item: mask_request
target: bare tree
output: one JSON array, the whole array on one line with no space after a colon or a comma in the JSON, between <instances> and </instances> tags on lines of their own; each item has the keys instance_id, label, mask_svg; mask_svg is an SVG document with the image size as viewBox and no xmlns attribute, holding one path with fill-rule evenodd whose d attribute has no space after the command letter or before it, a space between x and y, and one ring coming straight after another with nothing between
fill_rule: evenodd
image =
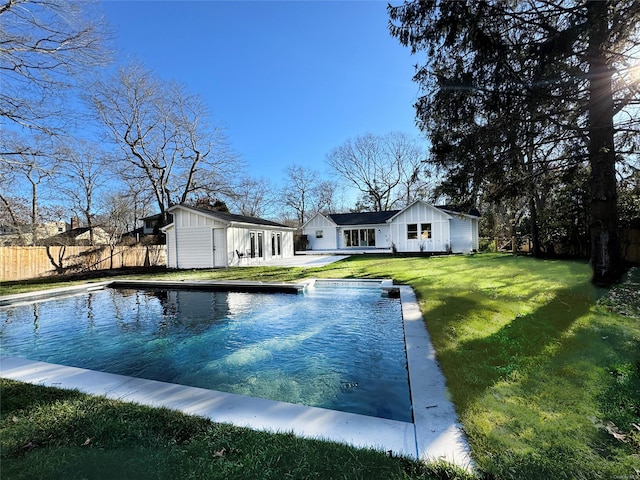
<instances>
[{"instance_id":1,"label":"bare tree","mask_svg":"<svg viewBox=\"0 0 640 480\"><path fill-rule=\"evenodd\" d=\"M312 190L311 203L312 212L319 212L328 213L336 211L336 199L338 186L336 182L332 180L319 180Z\"/></svg>"},{"instance_id":2,"label":"bare tree","mask_svg":"<svg viewBox=\"0 0 640 480\"><path fill-rule=\"evenodd\" d=\"M84 141L74 141L67 138L64 143L58 147L57 155L59 159L61 167L57 175L57 190L68 199L74 212L81 214L87 227L89 228L90 244L94 246L94 218L97 212L95 202L100 191L106 181L106 167L109 163L109 156L97 144Z\"/></svg>"},{"instance_id":3,"label":"bare tree","mask_svg":"<svg viewBox=\"0 0 640 480\"><path fill-rule=\"evenodd\" d=\"M101 211L96 217L105 230L109 235L109 243L113 246L120 242L123 236L129 232L133 232L137 227L140 216L139 209L139 205L132 201L131 192L124 190L116 192L102 192L100 196Z\"/></svg>"},{"instance_id":4,"label":"bare tree","mask_svg":"<svg viewBox=\"0 0 640 480\"><path fill-rule=\"evenodd\" d=\"M110 251L110 264L109 269L113 268L113 258L115 247L120 244L124 235L135 228L135 210L130 200L130 196L128 192L117 192L119 193L106 194L102 196L103 211L99 218L102 225L105 230L109 235L108 239Z\"/></svg>"},{"instance_id":5,"label":"bare tree","mask_svg":"<svg viewBox=\"0 0 640 480\"><path fill-rule=\"evenodd\" d=\"M287 211L295 214L297 226L301 226L309 218L310 214L317 212L320 208L325 208L333 204L333 200L334 192L329 189L329 185L333 186L332 182L323 182L320 178L318 172L298 165L291 165L286 168L286 178L284 187L281 194L282 207L284 207L283 217L287 217Z\"/></svg>"},{"instance_id":6,"label":"bare tree","mask_svg":"<svg viewBox=\"0 0 640 480\"><path fill-rule=\"evenodd\" d=\"M3 240L11 239L6 243L24 245L28 243L24 226L29 225L30 211L28 199L25 197L14 196L5 194L5 190L0 190L0 225L5 233L10 235ZM0 171L0 183L6 178L5 174Z\"/></svg>"},{"instance_id":7,"label":"bare tree","mask_svg":"<svg viewBox=\"0 0 640 480\"><path fill-rule=\"evenodd\" d=\"M395 194L395 199L401 207L407 206L416 200L426 198L434 191L434 175L433 167L426 163L426 152L416 139L410 137L404 133L392 132L384 137L385 149L399 167L400 179Z\"/></svg>"},{"instance_id":8,"label":"bare tree","mask_svg":"<svg viewBox=\"0 0 640 480\"><path fill-rule=\"evenodd\" d=\"M371 203L371 208L376 211L389 210L401 202L406 203L416 195L416 186L424 183L422 180L424 153L417 143L406 135L401 133L391 133L384 136L377 136L368 133L353 139L349 139L327 155L327 162L334 171L348 183L360 191L364 198Z\"/></svg>"},{"instance_id":9,"label":"bare tree","mask_svg":"<svg viewBox=\"0 0 640 480\"><path fill-rule=\"evenodd\" d=\"M224 130L220 124L210 122L208 111L201 98L187 91L185 87L174 82L164 82L138 63L124 68L120 68L115 76L96 83L91 101L98 115L123 153L123 162L119 170L124 179L130 181L137 179L152 192L160 212L166 221L166 210L174 202L183 203L197 192L216 195L229 193L229 179L240 167L238 158L230 148Z\"/></svg>"},{"instance_id":10,"label":"bare tree","mask_svg":"<svg viewBox=\"0 0 640 480\"><path fill-rule=\"evenodd\" d=\"M104 23L94 15L89 2L79 2L72 0L4 0L0 8L0 122L22 127L48 134L58 132L68 117L70 103L66 101L67 95L83 74L97 66L105 64L110 58L103 44L108 34ZM3 153L14 153L3 148Z\"/></svg>"},{"instance_id":11,"label":"bare tree","mask_svg":"<svg viewBox=\"0 0 640 480\"><path fill-rule=\"evenodd\" d=\"M40 206L40 190L52 177L58 166L57 160L48 154L52 149L47 138L43 137L34 137L28 140L15 135L2 134L6 144L13 153L8 155L4 154L0 155L0 186L2 186L2 192L22 192L30 205L27 225L22 224L16 213L20 204L11 203L20 199L20 195L10 196L0 192L0 200L14 223L13 227L18 231L23 241L34 245L38 244L38 230L41 223ZM26 234L30 234L28 241Z\"/></svg>"},{"instance_id":12,"label":"bare tree","mask_svg":"<svg viewBox=\"0 0 640 480\"><path fill-rule=\"evenodd\" d=\"M242 177L232 189L233 193L229 197L229 204L233 210L243 215L254 217L259 217L272 216L274 207L277 202L277 194L275 188L268 180L263 177L258 178Z\"/></svg>"}]
</instances>

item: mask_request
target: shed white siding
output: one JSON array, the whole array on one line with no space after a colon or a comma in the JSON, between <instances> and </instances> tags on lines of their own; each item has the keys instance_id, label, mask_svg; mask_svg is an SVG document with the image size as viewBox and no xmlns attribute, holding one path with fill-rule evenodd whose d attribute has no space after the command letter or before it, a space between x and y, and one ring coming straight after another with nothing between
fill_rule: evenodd
<instances>
[{"instance_id":1,"label":"shed white siding","mask_svg":"<svg viewBox=\"0 0 640 480\"><path fill-rule=\"evenodd\" d=\"M168 266L179 268L210 268L227 266L224 254L226 247L224 239L220 234L214 236L214 230L225 228L226 224L194 211L179 209L173 213L174 223L170 228L172 236L167 229L167 238L172 237L174 254L168 258ZM214 250L214 239L217 241Z\"/></svg>"},{"instance_id":2,"label":"shed white siding","mask_svg":"<svg viewBox=\"0 0 640 480\"><path fill-rule=\"evenodd\" d=\"M293 256L294 252L293 231L281 229L269 226L256 225L254 226L233 226L228 228L227 233L227 244L231 246L227 253L228 265L240 265L258 263L275 258L284 258ZM253 257L251 248L252 237L254 242ZM238 257L238 253L243 256Z\"/></svg>"},{"instance_id":3,"label":"shed white siding","mask_svg":"<svg viewBox=\"0 0 640 480\"><path fill-rule=\"evenodd\" d=\"M451 251L454 253L469 253L474 250L478 250L478 218L465 215L458 215L454 214L450 221L451 229Z\"/></svg>"},{"instance_id":4,"label":"shed white siding","mask_svg":"<svg viewBox=\"0 0 640 480\"><path fill-rule=\"evenodd\" d=\"M175 230L172 224L164 230L166 236L167 248L167 266L171 268L176 268L176 251Z\"/></svg>"},{"instance_id":5,"label":"shed white siding","mask_svg":"<svg viewBox=\"0 0 640 480\"><path fill-rule=\"evenodd\" d=\"M450 245L450 228L449 224L450 216L442 211L423 202L418 201L389 220L391 237L398 252L444 252L448 250ZM430 226L430 238L422 235L422 225ZM417 229L416 238L410 238L409 225Z\"/></svg>"},{"instance_id":6,"label":"shed white siding","mask_svg":"<svg viewBox=\"0 0 640 480\"><path fill-rule=\"evenodd\" d=\"M176 268L209 268L213 267L213 256L212 231L210 228L188 227L176 228L177 262Z\"/></svg>"},{"instance_id":7,"label":"shed white siding","mask_svg":"<svg viewBox=\"0 0 640 480\"><path fill-rule=\"evenodd\" d=\"M203 268L226 267L239 264L258 263L273 258L294 256L293 239L293 229L262 220L243 216L198 210L183 206L175 206L170 210L173 214L173 223L163 229L167 236L167 266L177 268Z\"/></svg>"},{"instance_id":8,"label":"shed white siding","mask_svg":"<svg viewBox=\"0 0 640 480\"><path fill-rule=\"evenodd\" d=\"M335 223L323 215L318 213L307 222L303 229L303 234L307 236L308 244L308 248L311 250L327 250L339 248L338 247L337 227Z\"/></svg>"}]
</instances>

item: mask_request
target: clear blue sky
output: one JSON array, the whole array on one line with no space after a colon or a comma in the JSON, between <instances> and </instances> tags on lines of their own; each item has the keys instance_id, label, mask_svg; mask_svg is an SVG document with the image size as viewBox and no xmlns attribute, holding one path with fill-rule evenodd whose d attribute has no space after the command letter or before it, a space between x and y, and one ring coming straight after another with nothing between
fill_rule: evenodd
<instances>
[{"instance_id":1,"label":"clear blue sky","mask_svg":"<svg viewBox=\"0 0 640 480\"><path fill-rule=\"evenodd\" d=\"M140 59L161 77L182 82L192 91L202 95L217 120L225 123L230 142L248 164L254 177L263 176L277 182L282 181L286 165L299 164L326 172L325 156L347 139L369 132L376 134L400 131L417 136L421 135L414 125L413 104L417 97L417 87L411 80L416 59L388 33L385 1L102 1L102 8L117 37L118 61L124 63L129 58Z\"/></svg>"}]
</instances>

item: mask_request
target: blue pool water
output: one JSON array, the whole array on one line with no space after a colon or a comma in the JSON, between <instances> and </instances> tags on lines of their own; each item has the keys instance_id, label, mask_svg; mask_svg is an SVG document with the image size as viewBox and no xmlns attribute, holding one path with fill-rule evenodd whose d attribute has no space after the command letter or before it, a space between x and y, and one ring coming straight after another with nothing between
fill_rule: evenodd
<instances>
[{"instance_id":1,"label":"blue pool water","mask_svg":"<svg viewBox=\"0 0 640 480\"><path fill-rule=\"evenodd\" d=\"M383 296L378 288L319 287L307 289L303 295L154 289L106 289L80 295L0 308L0 354L228 392L405 421L412 419L400 301Z\"/></svg>"}]
</instances>

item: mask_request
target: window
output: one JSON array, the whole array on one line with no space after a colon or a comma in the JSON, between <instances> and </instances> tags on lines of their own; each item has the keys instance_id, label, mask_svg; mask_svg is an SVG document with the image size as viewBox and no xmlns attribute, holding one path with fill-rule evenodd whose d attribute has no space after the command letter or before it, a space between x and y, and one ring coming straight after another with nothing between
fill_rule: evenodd
<instances>
[{"instance_id":1,"label":"window","mask_svg":"<svg viewBox=\"0 0 640 480\"><path fill-rule=\"evenodd\" d=\"M255 258L256 250L256 243L255 232L250 232L250 251L249 253L251 258Z\"/></svg>"},{"instance_id":2,"label":"window","mask_svg":"<svg viewBox=\"0 0 640 480\"><path fill-rule=\"evenodd\" d=\"M356 229L352 230L350 230L350 234L351 240L350 238L351 246L354 247L358 247L359 245L359 241L358 230Z\"/></svg>"},{"instance_id":3,"label":"window","mask_svg":"<svg viewBox=\"0 0 640 480\"><path fill-rule=\"evenodd\" d=\"M360 234L360 246L375 246L375 229L363 229L359 230Z\"/></svg>"},{"instance_id":4,"label":"window","mask_svg":"<svg viewBox=\"0 0 640 480\"><path fill-rule=\"evenodd\" d=\"M346 230L343 232L344 244L345 247L368 247L375 246L375 229L355 229L351 230Z\"/></svg>"},{"instance_id":5,"label":"window","mask_svg":"<svg viewBox=\"0 0 640 480\"><path fill-rule=\"evenodd\" d=\"M261 258L263 257L263 234L262 232L258 232L258 257Z\"/></svg>"},{"instance_id":6,"label":"window","mask_svg":"<svg viewBox=\"0 0 640 480\"><path fill-rule=\"evenodd\" d=\"M281 254L281 235L279 232L276 237L277 245L277 255L280 256Z\"/></svg>"},{"instance_id":7,"label":"window","mask_svg":"<svg viewBox=\"0 0 640 480\"><path fill-rule=\"evenodd\" d=\"M343 232L344 242L344 246L347 247L351 247L352 245L352 243L351 230L346 230Z\"/></svg>"},{"instance_id":8,"label":"window","mask_svg":"<svg viewBox=\"0 0 640 480\"><path fill-rule=\"evenodd\" d=\"M428 239L432 238L431 224L429 223L425 223L427 224L421 224L421 239L425 240Z\"/></svg>"},{"instance_id":9,"label":"window","mask_svg":"<svg viewBox=\"0 0 640 480\"><path fill-rule=\"evenodd\" d=\"M275 233L272 233L271 236L271 252L272 256L276 256L276 237Z\"/></svg>"},{"instance_id":10,"label":"window","mask_svg":"<svg viewBox=\"0 0 640 480\"><path fill-rule=\"evenodd\" d=\"M417 224L408 224L407 227L407 239L410 240L417 240L418 236Z\"/></svg>"},{"instance_id":11,"label":"window","mask_svg":"<svg viewBox=\"0 0 640 480\"><path fill-rule=\"evenodd\" d=\"M315 235L316 238L323 238L323 230L316 230Z\"/></svg>"},{"instance_id":12,"label":"window","mask_svg":"<svg viewBox=\"0 0 640 480\"><path fill-rule=\"evenodd\" d=\"M374 246L376 245L375 236L375 229L369 229L367 230L368 234L368 246Z\"/></svg>"}]
</instances>

